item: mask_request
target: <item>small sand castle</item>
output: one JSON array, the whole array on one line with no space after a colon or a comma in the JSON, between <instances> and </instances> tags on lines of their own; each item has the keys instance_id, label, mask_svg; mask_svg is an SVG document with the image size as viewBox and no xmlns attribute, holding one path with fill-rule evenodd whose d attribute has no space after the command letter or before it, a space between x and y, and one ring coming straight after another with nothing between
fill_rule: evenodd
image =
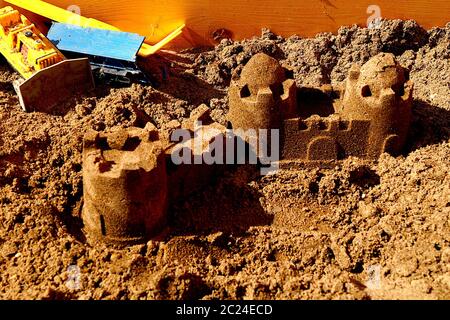
<instances>
[{"instance_id":1,"label":"small sand castle","mask_svg":"<svg viewBox=\"0 0 450 320\"><path fill-rule=\"evenodd\" d=\"M408 72L398 64L392 54L382 53L374 57L361 67L355 65L351 68L344 90L337 90L329 86L310 89L316 91L316 96L333 97L328 100L328 113L325 117L319 115L324 108L313 100L306 104L298 93L294 81L287 78L288 72L274 59L264 54L256 54L242 70L241 76L233 79L229 92L230 109L228 119L233 129L280 129L281 162L285 164L304 163L314 164L331 162L353 156L368 159L376 159L384 152L395 154L400 152L405 142L411 119L411 110L413 85L408 76Z\"/></svg>"},{"instance_id":2,"label":"small sand castle","mask_svg":"<svg viewBox=\"0 0 450 320\"><path fill-rule=\"evenodd\" d=\"M82 215L88 238L118 245L139 243L160 233L166 225L168 206L207 185L223 170L227 151L224 145L220 164L207 164L204 160L212 155L211 144L220 141L224 143L230 139L230 133L239 130L280 129L280 163L289 166L304 163L312 165L328 164L352 156L368 159L377 159L383 152L398 153L404 145L411 119L411 109L413 85L408 78L408 72L397 63L393 55L381 53L361 67L352 66L344 89L338 91L330 86L306 89L297 88L290 72L282 67L278 61L264 54L256 54L243 69L241 75L233 78L229 92L229 130L212 120L209 114L209 108L203 105L192 112L191 117L182 124L174 123L170 130L159 131L150 123L143 128L121 128L106 132L89 131L84 137L83 164L84 204ZM171 141L171 132L180 128L187 137L184 141ZM175 163L172 156L175 152L188 159L187 163Z\"/></svg>"}]
</instances>

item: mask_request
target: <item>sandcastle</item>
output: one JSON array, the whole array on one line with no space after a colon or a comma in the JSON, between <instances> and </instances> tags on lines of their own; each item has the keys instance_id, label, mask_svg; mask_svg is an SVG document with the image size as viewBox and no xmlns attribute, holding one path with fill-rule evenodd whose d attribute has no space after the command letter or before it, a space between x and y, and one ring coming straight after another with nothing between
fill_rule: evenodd
<instances>
[{"instance_id":1,"label":"sandcastle","mask_svg":"<svg viewBox=\"0 0 450 320\"><path fill-rule=\"evenodd\" d=\"M219 168L215 166L191 163L173 164L172 153L179 152L187 154L189 158L206 157L209 151L208 146L216 137L225 131L225 127L213 122L209 115L209 109L205 106L199 106L184 124L175 125L172 129L181 131L186 137L185 141L178 143L170 141L168 132L160 133L150 122L143 128L132 127L114 129L108 132L88 131L84 138L83 161L83 178L84 204L82 214L86 233L91 241L101 241L119 246L139 243L159 234L166 224L168 205L208 184ZM193 143L200 140L200 148ZM195 137L201 132L201 137Z\"/></svg>"},{"instance_id":2,"label":"sandcastle","mask_svg":"<svg viewBox=\"0 0 450 320\"><path fill-rule=\"evenodd\" d=\"M87 233L95 238L102 238L107 242L130 244L140 242L155 234L164 223L168 193L163 146L159 139L158 131L152 125L148 125L143 129L137 128L119 129L109 133L101 133L93 131L87 133L84 139L83 166L83 184L84 196L83 219Z\"/></svg>"},{"instance_id":3,"label":"sandcastle","mask_svg":"<svg viewBox=\"0 0 450 320\"><path fill-rule=\"evenodd\" d=\"M280 129L281 163L285 165L291 165L296 163L323 164L353 156L369 159L376 159L384 152L395 154L400 152L405 142L411 119L411 109L413 85L409 80L407 71L398 64L392 54L381 53L373 58L360 68L355 64L351 69L344 89L338 89L327 86L314 89L317 95L331 97L329 102L331 110L327 116L320 116L321 110L313 101L309 106L303 103L301 95L297 95L293 81L286 78L286 72L276 60L264 54L256 54L242 70L241 76L233 79L229 91L230 111L228 116L232 129Z\"/></svg>"},{"instance_id":4,"label":"sandcastle","mask_svg":"<svg viewBox=\"0 0 450 320\"><path fill-rule=\"evenodd\" d=\"M230 86L229 97L228 129L212 120L209 114L209 108L203 105L192 112L191 117L182 124L176 121L166 130L158 130L150 123L143 128L121 128L106 132L90 131L85 135L83 157L84 204L82 215L88 238L118 245L124 245L142 242L160 233L167 222L167 213L170 205L209 184L223 170L227 153L226 143L232 133L239 130L277 129L280 133L280 164L290 167L301 163L311 165L325 165L352 156L368 159L377 159L383 152L396 153L400 152L405 142L411 119L411 109L413 85L408 76L408 72L397 63L393 55L383 53L374 57L362 67L353 66L343 89L326 86L319 88L297 88L290 71L282 67L278 61L264 54L256 54L243 69L240 76L234 75ZM218 143L222 154L215 154L210 146ZM220 160L214 163L206 161L214 157ZM185 160L178 163L179 157Z\"/></svg>"}]
</instances>

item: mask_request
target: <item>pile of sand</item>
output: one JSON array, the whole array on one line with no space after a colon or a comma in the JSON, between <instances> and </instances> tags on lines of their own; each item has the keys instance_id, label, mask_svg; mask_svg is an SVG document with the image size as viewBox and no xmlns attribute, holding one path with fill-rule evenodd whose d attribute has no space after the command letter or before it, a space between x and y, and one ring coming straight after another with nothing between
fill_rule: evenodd
<instances>
[{"instance_id":1,"label":"pile of sand","mask_svg":"<svg viewBox=\"0 0 450 320\"><path fill-rule=\"evenodd\" d=\"M53 115L22 113L10 81L16 77L5 61L0 64L0 298L92 298L96 299L213 298L235 299L352 298L450 298L450 125L450 26L425 31L413 21L383 21L380 28L371 30L354 27L341 28L337 34L321 34L311 39L292 37L285 39L264 30L261 37L239 42L224 40L215 48L189 50L179 53L165 52L144 63L144 67L162 84L158 89L136 85L123 89L100 87L89 96L77 97L58 107ZM119 250L87 244L83 235L80 211L82 198L81 155L83 133L90 128L101 130L115 126L142 126L149 120L162 129L171 119L183 120L198 104L205 103L213 109L212 116L223 124L227 108L227 87L233 72L239 72L253 54L264 52L279 59L283 65L292 68L298 87L341 82L353 62L362 64L381 51L394 53L405 67L409 68L415 85L413 126L404 156L394 158L384 154L377 163L348 159L333 169L306 169L282 172L274 176L258 177L252 169L244 167L231 171L201 193L174 205L170 213L171 223L165 240ZM66 282L79 274L79 281Z\"/></svg>"}]
</instances>

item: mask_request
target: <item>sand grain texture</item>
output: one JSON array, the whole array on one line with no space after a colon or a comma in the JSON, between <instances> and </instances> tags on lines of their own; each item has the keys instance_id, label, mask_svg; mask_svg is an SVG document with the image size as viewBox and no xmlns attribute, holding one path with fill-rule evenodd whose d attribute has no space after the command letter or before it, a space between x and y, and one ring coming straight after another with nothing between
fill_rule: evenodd
<instances>
[{"instance_id":1,"label":"sand grain texture","mask_svg":"<svg viewBox=\"0 0 450 320\"><path fill-rule=\"evenodd\" d=\"M164 52L144 65L162 83L158 89L136 85L123 89L100 87L88 96L77 97L58 107L53 114L23 113L10 83L16 76L4 60L0 65L0 299L243 299L372 299L389 298L450 299L450 293L450 125L450 27L425 31L413 21L383 21L379 29L341 28L337 35L322 34L310 39L294 37L284 39L264 30L261 37L239 42L224 40L212 50L198 49L178 53ZM101 130L115 126L144 126L149 120L159 128L170 126L170 121L187 119L191 111L201 103L209 105L216 120L223 123L227 109L227 87L233 72L239 72L253 54L264 52L280 60L285 67L292 68L298 87L344 81L352 62L362 64L381 51L394 53L402 64L411 70L411 78L415 83L412 129L404 155L396 158L384 154L376 163L349 158L333 169L308 168L281 172L275 176L258 177L252 169L243 167L229 172L215 184L174 206L170 213L172 222L164 242L155 241L121 250L87 244L83 235L80 214L82 200L81 155L83 134L89 129ZM73 271L70 265L80 267L80 288L69 288L66 283Z\"/></svg>"}]
</instances>

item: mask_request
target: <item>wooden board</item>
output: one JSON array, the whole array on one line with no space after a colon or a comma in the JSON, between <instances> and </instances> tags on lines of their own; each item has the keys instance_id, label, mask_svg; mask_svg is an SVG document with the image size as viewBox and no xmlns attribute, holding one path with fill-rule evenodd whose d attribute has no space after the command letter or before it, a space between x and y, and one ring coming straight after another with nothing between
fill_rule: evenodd
<instances>
[{"instance_id":1,"label":"wooden board","mask_svg":"<svg viewBox=\"0 0 450 320\"><path fill-rule=\"evenodd\" d=\"M427 29L436 26L443 26L449 21L450 5L450 0L363 0L359 1L339 0L221 0L135 0L131 1L119 0L49 0L49 2L64 8L73 7L74 2L79 7L82 15L98 19L114 25L128 32L136 32L149 37L156 42L182 23L186 23L187 27L183 35L172 44L176 47L188 47L214 44L214 35L221 34L220 29L225 29L236 39L248 38L260 34L262 27L267 27L276 33L285 36L296 34L303 36L313 36L319 32L336 32L340 26L356 24L366 26L368 19L378 12L368 10L374 3L379 6L381 17L385 18L414 19Z\"/></svg>"}]
</instances>

